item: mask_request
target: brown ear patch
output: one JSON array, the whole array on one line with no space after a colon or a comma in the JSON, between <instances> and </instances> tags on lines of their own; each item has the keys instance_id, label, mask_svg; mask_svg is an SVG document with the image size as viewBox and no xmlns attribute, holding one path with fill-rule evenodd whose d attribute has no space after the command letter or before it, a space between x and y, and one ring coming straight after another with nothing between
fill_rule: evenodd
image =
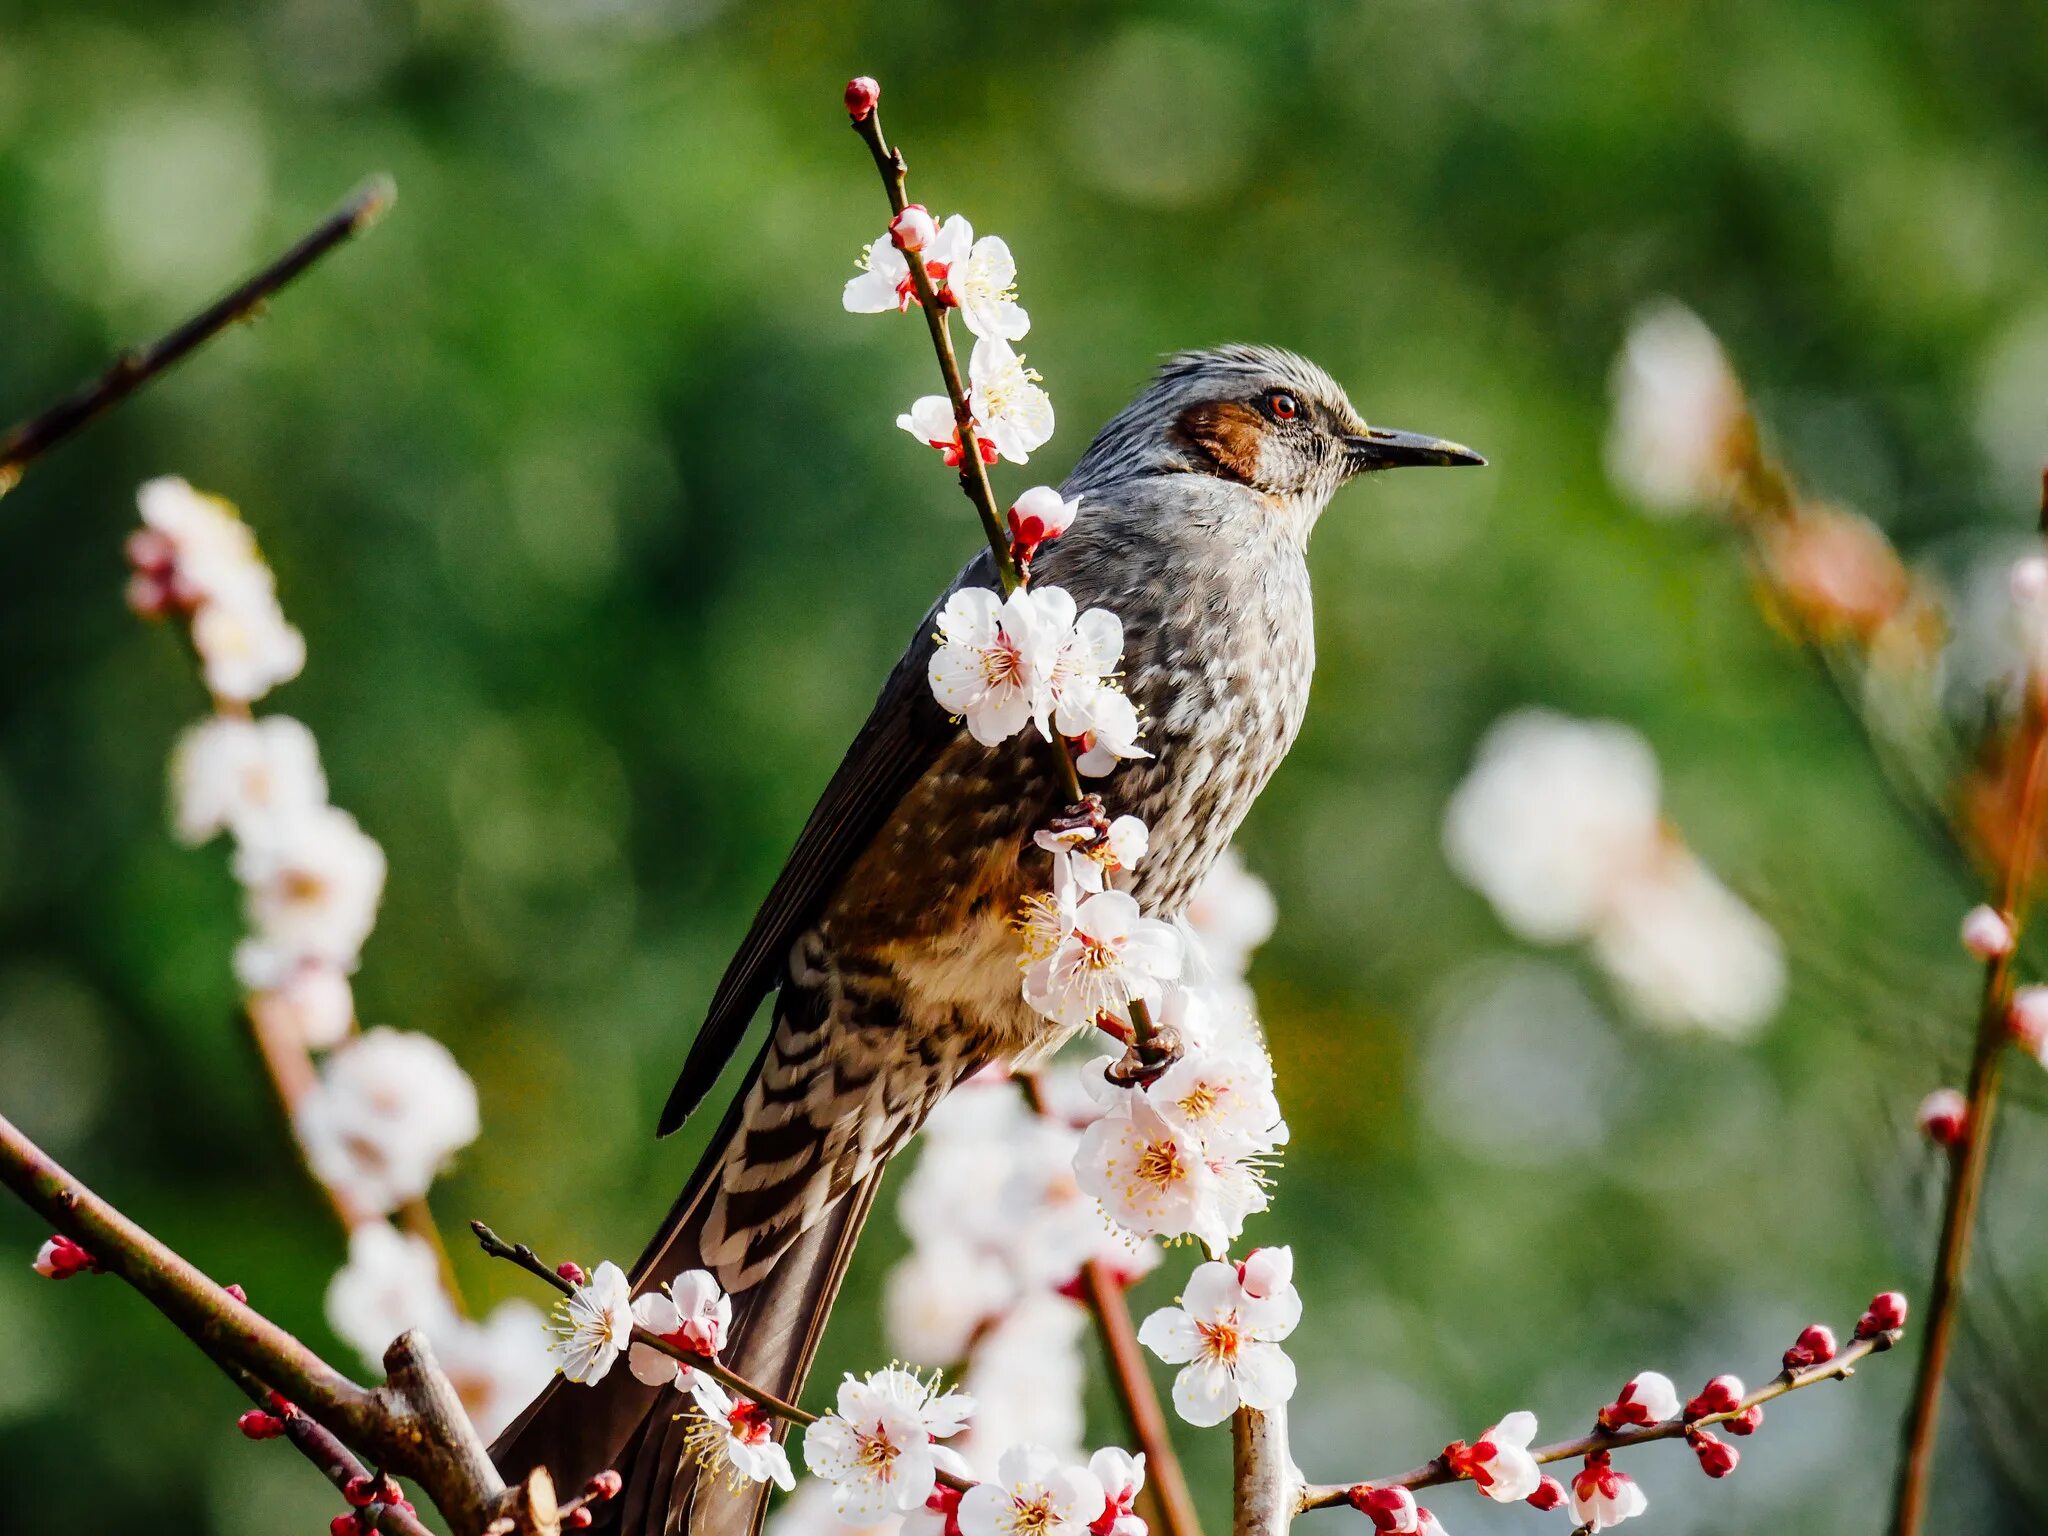
<instances>
[{"instance_id":1,"label":"brown ear patch","mask_svg":"<svg viewBox=\"0 0 2048 1536\"><path fill-rule=\"evenodd\" d=\"M1230 480L1252 485L1257 481L1265 421L1253 407L1236 401L1213 401L1190 406L1179 415L1170 434L1174 444L1192 459L1194 468Z\"/></svg>"}]
</instances>

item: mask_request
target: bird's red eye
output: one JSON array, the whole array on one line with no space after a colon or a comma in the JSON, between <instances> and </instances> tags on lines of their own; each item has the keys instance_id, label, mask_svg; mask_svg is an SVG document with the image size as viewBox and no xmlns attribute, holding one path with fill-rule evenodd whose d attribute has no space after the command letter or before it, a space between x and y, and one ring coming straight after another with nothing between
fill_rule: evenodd
<instances>
[{"instance_id":1,"label":"bird's red eye","mask_svg":"<svg viewBox=\"0 0 2048 1536\"><path fill-rule=\"evenodd\" d=\"M1275 391L1268 396L1268 405L1274 417L1281 420L1292 420L1299 414L1299 404L1293 395L1280 391Z\"/></svg>"}]
</instances>

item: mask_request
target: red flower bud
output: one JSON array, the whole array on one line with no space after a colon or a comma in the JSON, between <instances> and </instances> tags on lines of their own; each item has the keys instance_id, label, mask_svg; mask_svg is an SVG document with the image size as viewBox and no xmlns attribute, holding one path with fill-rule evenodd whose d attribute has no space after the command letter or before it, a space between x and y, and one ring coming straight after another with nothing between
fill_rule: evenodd
<instances>
[{"instance_id":1,"label":"red flower bud","mask_svg":"<svg viewBox=\"0 0 2048 1536\"><path fill-rule=\"evenodd\" d=\"M81 1273L98 1271L99 1267L89 1252L70 1238L60 1235L53 1235L42 1246L31 1266L39 1274L52 1279L67 1279Z\"/></svg>"},{"instance_id":2,"label":"red flower bud","mask_svg":"<svg viewBox=\"0 0 2048 1536\"><path fill-rule=\"evenodd\" d=\"M330 1536L360 1536L362 1528L354 1512L350 1512L335 1516L330 1523Z\"/></svg>"},{"instance_id":3,"label":"red flower bud","mask_svg":"<svg viewBox=\"0 0 2048 1536\"><path fill-rule=\"evenodd\" d=\"M241 1414L236 1420L240 1433L252 1440L264 1440L279 1437L285 1429L283 1420L263 1410L253 1408Z\"/></svg>"},{"instance_id":4,"label":"red flower bud","mask_svg":"<svg viewBox=\"0 0 2048 1536\"><path fill-rule=\"evenodd\" d=\"M565 1260L556 1267L556 1274L573 1285L581 1286L587 1282L587 1274L579 1264Z\"/></svg>"},{"instance_id":5,"label":"red flower bud","mask_svg":"<svg viewBox=\"0 0 2048 1536\"><path fill-rule=\"evenodd\" d=\"M248 1301L248 1297L244 1288L238 1283L231 1283L223 1288L225 1293L236 1301L246 1305Z\"/></svg>"},{"instance_id":6,"label":"red flower bud","mask_svg":"<svg viewBox=\"0 0 2048 1536\"><path fill-rule=\"evenodd\" d=\"M1803 1330L1794 1344L1783 1356L1784 1369L1789 1372L1798 1372L1832 1360L1837 1352L1837 1343L1832 1331L1823 1324L1814 1324Z\"/></svg>"},{"instance_id":7,"label":"red flower bud","mask_svg":"<svg viewBox=\"0 0 2048 1536\"><path fill-rule=\"evenodd\" d=\"M844 103L851 119L856 122L863 121L873 112L879 101L880 86L873 78L864 76L851 79L845 88Z\"/></svg>"},{"instance_id":8,"label":"red flower bud","mask_svg":"<svg viewBox=\"0 0 2048 1536\"><path fill-rule=\"evenodd\" d=\"M902 211L894 216L888 228L893 243L898 249L910 252L919 252L937 238L937 221L923 205L909 203Z\"/></svg>"},{"instance_id":9,"label":"red flower bud","mask_svg":"<svg viewBox=\"0 0 2048 1536\"><path fill-rule=\"evenodd\" d=\"M593 1476L585 1485L584 1498L600 1502L609 1500L621 1493L623 1481L620 1472L608 1469Z\"/></svg>"},{"instance_id":10,"label":"red flower bud","mask_svg":"<svg viewBox=\"0 0 2048 1536\"><path fill-rule=\"evenodd\" d=\"M1872 1339L1904 1327L1908 1314L1908 1302L1903 1293L1889 1291L1876 1295L1856 1325L1855 1337L1859 1339Z\"/></svg>"},{"instance_id":11,"label":"red flower bud","mask_svg":"<svg viewBox=\"0 0 2048 1536\"><path fill-rule=\"evenodd\" d=\"M1355 1509L1369 1517L1377 1531L1388 1532L1414 1529L1417 1516L1417 1507L1412 1494L1404 1487L1378 1487L1362 1484L1347 1490L1347 1499Z\"/></svg>"},{"instance_id":12,"label":"red flower bud","mask_svg":"<svg viewBox=\"0 0 2048 1536\"><path fill-rule=\"evenodd\" d=\"M1563 1506L1567 1496L1565 1488L1559 1480L1547 1475L1542 1478L1536 1491L1529 1495L1525 1502L1540 1511L1551 1511Z\"/></svg>"},{"instance_id":13,"label":"red flower bud","mask_svg":"<svg viewBox=\"0 0 2048 1536\"><path fill-rule=\"evenodd\" d=\"M1716 1479L1725 1477L1734 1471L1740 1459L1738 1450L1703 1430L1688 1430L1687 1440L1697 1456L1701 1469L1708 1477Z\"/></svg>"},{"instance_id":14,"label":"red flower bud","mask_svg":"<svg viewBox=\"0 0 2048 1536\"><path fill-rule=\"evenodd\" d=\"M345 1499L353 1508L363 1508L375 1502L378 1480L367 1474L360 1474L351 1478L342 1490Z\"/></svg>"},{"instance_id":15,"label":"red flower bud","mask_svg":"<svg viewBox=\"0 0 2048 1536\"><path fill-rule=\"evenodd\" d=\"M579 1530L589 1528L594 1523L594 1517L588 1505L580 1505L563 1512L560 1523L564 1530Z\"/></svg>"},{"instance_id":16,"label":"red flower bud","mask_svg":"<svg viewBox=\"0 0 2048 1536\"><path fill-rule=\"evenodd\" d=\"M1923 1134L1938 1145L1952 1147L1959 1145L1965 1137L1968 1121L1968 1105L1963 1095L1953 1088L1943 1087L1930 1092L1923 1100L1918 1110L1918 1122Z\"/></svg>"},{"instance_id":17,"label":"red flower bud","mask_svg":"<svg viewBox=\"0 0 2048 1536\"><path fill-rule=\"evenodd\" d=\"M1732 1412L1738 1408L1745 1393L1743 1382L1733 1374L1723 1374L1712 1379L1697 1396L1688 1402L1683 1416L1689 1420Z\"/></svg>"},{"instance_id":18,"label":"red flower bud","mask_svg":"<svg viewBox=\"0 0 2048 1536\"><path fill-rule=\"evenodd\" d=\"M1725 1421L1723 1427L1727 1433L1739 1436L1747 1436L1753 1434L1762 1424L1764 1417L1764 1409L1762 1404L1755 1404L1733 1418Z\"/></svg>"}]
</instances>

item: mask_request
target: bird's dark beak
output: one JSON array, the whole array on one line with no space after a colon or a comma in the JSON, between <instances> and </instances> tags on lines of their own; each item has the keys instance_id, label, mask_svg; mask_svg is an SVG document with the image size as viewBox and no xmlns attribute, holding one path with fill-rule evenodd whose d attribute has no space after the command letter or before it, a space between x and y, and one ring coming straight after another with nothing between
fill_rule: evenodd
<instances>
[{"instance_id":1,"label":"bird's dark beak","mask_svg":"<svg viewBox=\"0 0 2048 1536\"><path fill-rule=\"evenodd\" d=\"M1487 462L1481 455L1459 444L1430 436L1386 428L1371 427L1343 438L1349 470L1352 474L1398 467L1483 465Z\"/></svg>"}]
</instances>

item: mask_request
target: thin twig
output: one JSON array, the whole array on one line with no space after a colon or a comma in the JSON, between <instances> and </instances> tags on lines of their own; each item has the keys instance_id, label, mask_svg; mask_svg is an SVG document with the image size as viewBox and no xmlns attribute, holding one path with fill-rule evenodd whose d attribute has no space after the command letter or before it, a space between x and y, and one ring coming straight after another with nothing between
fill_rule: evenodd
<instances>
[{"instance_id":1,"label":"thin twig","mask_svg":"<svg viewBox=\"0 0 2048 1536\"><path fill-rule=\"evenodd\" d=\"M255 1406L279 1420L283 1435L336 1489L345 1492L351 1483L371 1475L370 1469L331 1432L238 1366L223 1365L224 1372ZM377 1503L365 1510L375 1528L390 1536L431 1536L427 1528L415 1515L393 1505Z\"/></svg>"},{"instance_id":2,"label":"thin twig","mask_svg":"<svg viewBox=\"0 0 2048 1536\"><path fill-rule=\"evenodd\" d=\"M1785 1372L1741 1400L1737 1408L1688 1420L1682 1416L1656 1424L1611 1431L1602 1429L1581 1437L1532 1449L1530 1455L1542 1465L1684 1436L1689 1429L1706 1428L1740 1417L1751 1408L1826 1381L1848 1379L1865 1357L1890 1350L1901 1336L1896 1330L1852 1341L1831 1361L1796 1372ZM1363 1486L1420 1489L1468 1480L1468 1474L1455 1470L1440 1456L1401 1475L1364 1480ZM1302 1512L1346 1503L1351 1490L1360 1483L1310 1485L1304 1489L1298 1507Z\"/></svg>"},{"instance_id":3,"label":"thin twig","mask_svg":"<svg viewBox=\"0 0 2048 1536\"><path fill-rule=\"evenodd\" d=\"M1987 958L1980 995L1975 1043L1968 1081L1963 1141L1953 1152L1929 1299L1925 1336L1910 1411L1905 1425L1892 1528L1894 1536L1917 1536L1925 1517L1945 1375L1986 1176L2003 1068L2011 1036L2010 1017L2015 961L2027 907L2042 813L2044 779L2048 779L2048 718L2035 686L2030 684L2021 729L2028 755L1999 895L1999 910L2010 927L2013 942L2001 953ZM2048 535L2048 497L2043 497L2043 531Z\"/></svg>"},{"instance_id":4,"label":"thin twig","mask_svg":"<svg viewBox=\"0 0 2048 1536\"><path fill-rule=\"evenodd\" d=\"M288 250L224 296L148 346L122 353L100 377L0 436L0 496L12 488L32 462L230 326L259 312L266 301L325 255L377 220L395 198L395 186L389 177L380 175L363 182L344 202Z\"/></svg>"}]
</instances>

